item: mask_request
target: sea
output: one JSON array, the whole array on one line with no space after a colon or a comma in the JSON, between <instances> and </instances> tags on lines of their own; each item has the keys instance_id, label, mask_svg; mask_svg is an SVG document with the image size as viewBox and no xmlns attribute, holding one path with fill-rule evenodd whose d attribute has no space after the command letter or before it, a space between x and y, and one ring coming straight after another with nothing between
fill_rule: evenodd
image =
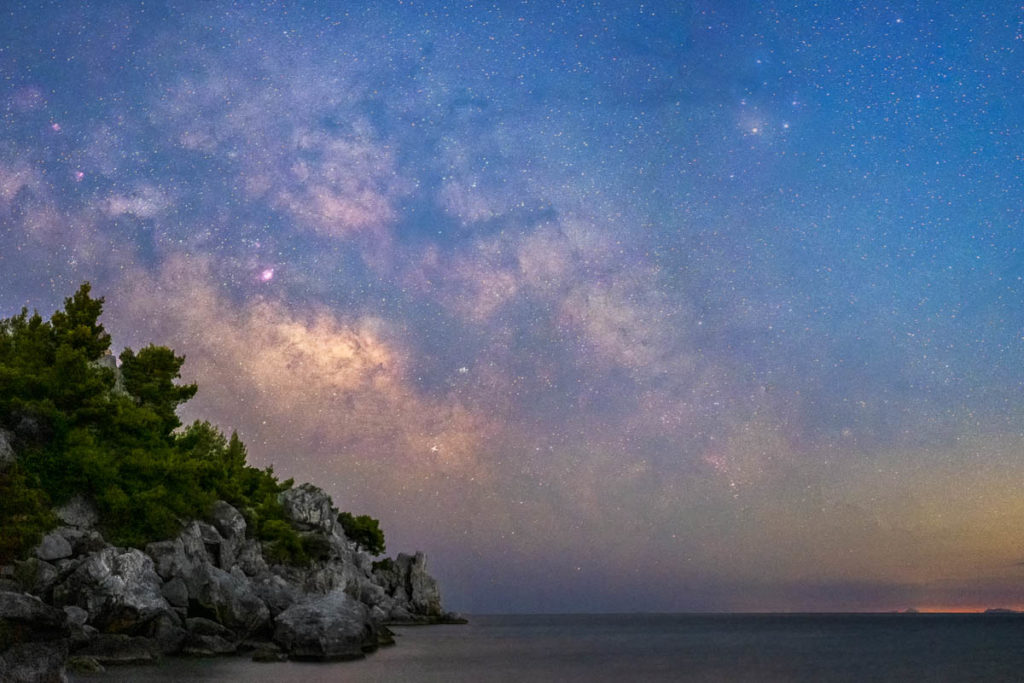
<instances>
[{"instance_id":1,"label":"sea","mask_svg":"<svg viewBox=\"0 0 1024 683\"><path fill-rule=\"evenodd\" d=\"M643 681L758 682L898 681L903 682L1024 681L1024 614L619 614L615 615L525 615L471 616L469 624L395 628L397 645L381 649L360 661L327 663L256 663L242 656L213 659L167 659L156 665L110 667L106 673L70 676L71 682L166 683L241 681L245 683L410 682L544 682Z\"/></svg>"}]
</instances>

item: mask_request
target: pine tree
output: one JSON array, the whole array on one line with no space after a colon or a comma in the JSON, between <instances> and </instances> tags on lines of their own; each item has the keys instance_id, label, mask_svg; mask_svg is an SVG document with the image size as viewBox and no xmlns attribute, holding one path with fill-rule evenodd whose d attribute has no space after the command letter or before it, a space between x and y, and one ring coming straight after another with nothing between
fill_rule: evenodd
<instances>
[{"instance_id":1,"label":"pine tree","mask_svg":"<svg viewBox=\"0 0 1024 683\"><path fill-rule=\"evenodd\" d=\"M89 361L97 360L110 348L110 336L98 321L102 311L104 298L94 299L90 297L91 285L85 281L73 296L65 299L64 309L53 314L51 322L57 345L66 344L72 348L82 350Z\"/></svg>"},{"instance_id":2,"label":"pine tree","mask_svg":"<svg viewBox=\"0 0 1024 683\"><path fill-rule=\"evenodd\" d=\"M177 407L194 396L197 390L196 384L181 385L175 384L174 380L180 378L180 370L185 360L184 356L176 356L172 350L163 346L148 345L135 354L131 348L126 348L120 355L122 376L126 390L139 404L153 411L161 422L163 434L169 438L172 432L182 424L176 414Z\"/></svg>"}]
</instances>

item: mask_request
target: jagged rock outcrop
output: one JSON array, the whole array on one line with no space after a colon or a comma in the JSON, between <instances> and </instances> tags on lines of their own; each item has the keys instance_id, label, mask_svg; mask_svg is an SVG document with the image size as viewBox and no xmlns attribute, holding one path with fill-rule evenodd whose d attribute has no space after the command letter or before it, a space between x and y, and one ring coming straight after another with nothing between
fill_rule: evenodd
<instances>
[{"instance_id":1,"label":"jagged rock outcrop","mask_svg":"<svg viewBox=\"0 0 1024 683\"><path fill-rule=\"evenodd\" d=\"M370 561L367 555L356 550L355 546L345 536L337 521L338 511L333 505L331 498L323 491L309 483L280 493L279 499L290 524L302 532L305 547L313 549L315 553L312 564L307 567L274 566L272 572L294 585L301 586L304 593L325 594L337 589L347 589L369 578Z\"/></svg>"},{"instance_id":2,"label":"jagged rock outcrop","mask_svg":"<svg viewBox=\"0 0 1024 683\"><path fill-rule=\"evenodd\" d=\"M373 570L374 584L366 588L371 592L378 586L383 592L385 597L365 595L364 600L379 607L389 623L465 623L459 615L443 612L439 587L435 579L426 572L426 556L420 551L413 555L399 554L395 560L386 560L375 564Z\"/></svg>"},{"instance_id":3,"label":"jagged rock outcrop","mask_svg":"<svg viewBox=\"0 0 1024 683\"><path fill-rule=\"evenodd\" d=\"M334 530L336 524L337 512L332 505L331 499L320 489L312 484L306 483L281 493L279 499L284 508L285 513L293 524L300 530L309 531L320 531L326 534L331 534Z\"/></svg>"},{"instance_id":4,"label":"jagged rock outcrop","mask_svg":"<svg viewBox=\"0 0 1024 683\"><path fill-rule=\"evenodd\" d=\"M163 590L166 599L190 616L201 616L216 620L243 638L267 625L270 619L270 612L243 571L234 564L237 549L244 540L245 524L239 513L224 502L218 508L222 519L240 519L241 525L229 524L223 527L230 535L226 538L212 525L193 520L174 540L152 543L147 546L147 551L155 562L156 572L164 579Z\"/></svg>"},{"instance_id":5,"label":"jagged rock outcrop","mask_svg":"<svg viewBox=\"0 0 1024 683\"><path fill-rule=\"evenodd\" d=\"M218 566L230 568L237 564L239 554L245 544L246 538L247 525L243 516L239 511L224 501L217 501L214 505L212 512L212 519L213 525L220 536L218 548ZM248 546L258 551L254 554L261 557L257 543L253 542Z\"/></svg>"},{"instance_id":6,"label":"jagged rock outcrop","mask_svg":"<svg viewBox=\"0 0 1024 683\"><path fill-rule=\"evenodd\" d=\"M9 591L0 591L0 623L4 624L0 632L0 646L27 640L53 640L67 637L70 633L67 624L66 614L61 610L46 604L37 597L28 594Z\"/></svg>"},{"instance_id":7,"label":"jagged rock outcrop","mask_svg":"<svg viewBox=\"0 0 1024 683\"><path fill-rule=\"evenodd\" d=\"M352 658L392 640L384 623L436 623L456 620L442 611L437 583L427 572L422 552L376 563L344 535L330 497L316 486L304 485L279 494L289 524L300 533L311 562L303 567L268 562L262 543L254 538L242 513L222 500L214 505L209 522L193 520L174 538L149 544L144 551L110 546L95 527L100 522L89 502L77 498L56 512L63 524L45 536L30 557L0 571L0 680L63 681L63 663L68 656L91 665L152 661L167 654L206 656L255 650L260 659L272 661L284 658L326 660Z\"/></svg>"},{"instance_id":8,"label":"jagged rock outcrop","mask_svg":"<svg viewBox=\"0 0 1024 683\"><path fill-rule=\"evenodd\" d=\"M162 582L154 570L152 559L140 550L108 547L90 554L73 570L67 578L53 589L53 602L58 606L74 605L88 612L87 624L105 632L116 633L140 633L151 620L160 615L173 613L171 606L161 593Z\"/></svg>"}]
</instances>

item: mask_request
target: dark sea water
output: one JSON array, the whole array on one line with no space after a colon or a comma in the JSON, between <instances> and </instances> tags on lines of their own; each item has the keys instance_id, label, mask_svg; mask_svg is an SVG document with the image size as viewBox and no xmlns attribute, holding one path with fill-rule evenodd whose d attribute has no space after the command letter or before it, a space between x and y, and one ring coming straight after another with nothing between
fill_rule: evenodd
<instances>
[{"instance_id":1,"label":"dark sea water","mask_svg":"<svg viewBox=\"0 0 1024 683\"><path fill-rule=\"evenodd\" d=\"M286 663L258 664L243 658L204 660L172 659L156 666L112 668L104 675L71 677L73 681L126 681L144 683L243 681L247 683L310 683L344 681L526 681L761 681L1024 681L1024 615L921 615L559 615L475 616L468 625L400 628L397 646L378 651L362 661L325 664Z\"/></svg>"}]
</instances>

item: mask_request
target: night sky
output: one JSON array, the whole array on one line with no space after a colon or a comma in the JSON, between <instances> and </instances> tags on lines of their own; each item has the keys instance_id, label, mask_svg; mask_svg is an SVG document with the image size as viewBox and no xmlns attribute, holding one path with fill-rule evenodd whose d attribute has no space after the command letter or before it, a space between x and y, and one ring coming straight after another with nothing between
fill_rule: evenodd
<instances>
[{"instance_id":1,"label":"night sky","mask_svg":"<svg viewBox=\"0 0 1024 683\"><path fill-rule=\"evenodd\" d=\"M119 349L160 342L187 356L183 377L201 387L182 415L238 430L256 464L325 488L340 508L380 517L390 551L424 549L450 609L469 611L863 610L1024 607L1024 7L1003 1L939 2L393 2L354 3L33 2L0 4L0 316L33 306L48 316L86 279L107 302L103 321Z\"/></svg>"}]
</instances>

